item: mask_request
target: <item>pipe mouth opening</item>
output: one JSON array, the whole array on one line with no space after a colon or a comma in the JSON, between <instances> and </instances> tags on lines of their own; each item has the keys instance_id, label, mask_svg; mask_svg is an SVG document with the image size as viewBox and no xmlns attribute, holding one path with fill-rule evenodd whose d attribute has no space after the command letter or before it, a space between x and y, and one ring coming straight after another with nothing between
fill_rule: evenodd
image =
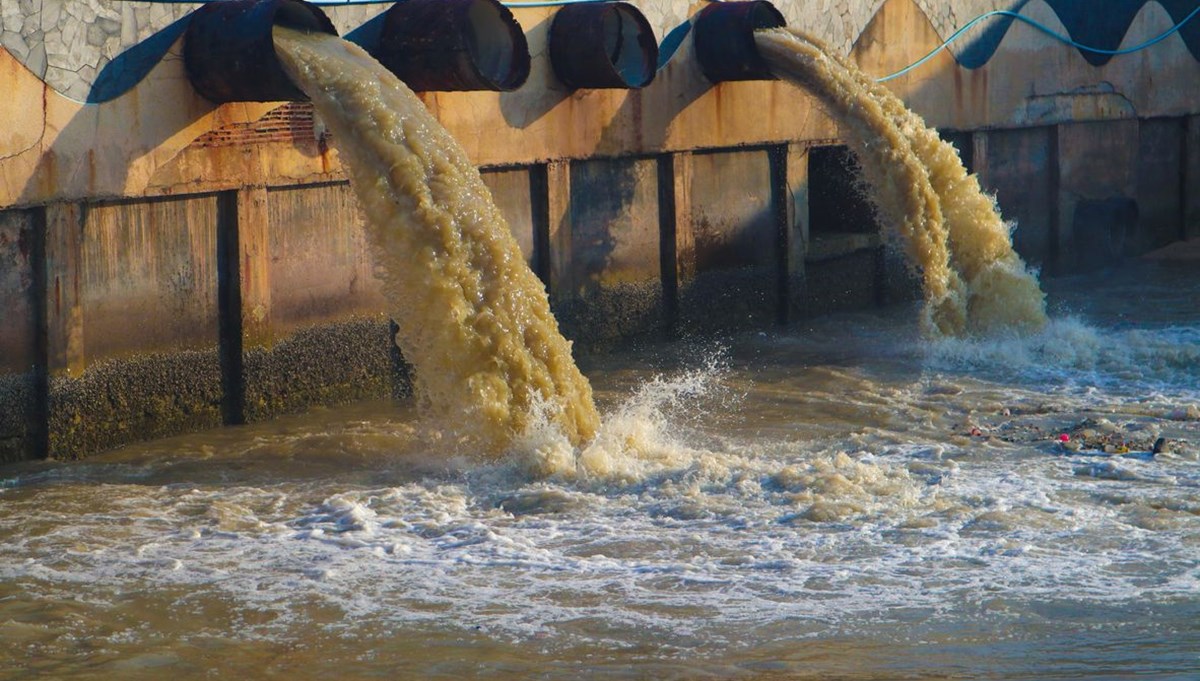
<instances>
[{"instance_id":1,"label":"pipe mouth opening","mask_svg":"<svg viewBox=\"0 0 1200 681\"><path fill-rule=\"evenodd\" d=\"M484 90L510 91L520 87L528 78L531 62L525 35L510 10L495 0L403 0L388 10L375 57L415 91L461 91Z\"/></svg>"},{"instance_id":2,"label":"pipe mouth opening","mask_svg":"<svg viewBox=\"0 0 1200 681\"><path fill-rule=\"evenodd\" d=\"M641 88L653 81L658 58L658 47L652 30L644 15L635 6L622 2L571 4L557 11L550 28L549 47L552 66L560 81L573 88Z\"/></svg>"},{"instance_id":3,"label":"pipe mouth opening","mask_svg":"<svg viewBox=\"0 0 1200 681\"><path fill-rule=\"evenodd\" d=\"M307 101L307 97L286 75L274 50L273 27L280 26L337 35L337 31L326 15L316 6L302 0L224 0L205 4L192 14L185 35L183 51L186 71L193 86L203 97L217 104L241 101L269 102L274 101Z\"/></svg>"},{"instance_id":4,"label":"pipe mouth opening","mask_svg":"<svg viewBox=\"0 0 1200 681\"><path fill-rule=\"evenodd\" d=\"M317 7L300 0L283 0L275 7L272 17L273 25L316 32L324 32L336 35L336 31L327 16Z\"/></svg>"},{"instance_id":5,"label":"pipe mouth opening","mask_svg":"<svg viewBox=\"0 0 1200 681\"><path fill-rule=\"evenodd\" d=\"M522 72L517 66L517 42L513 37L513 28L521 34L523 43L524 37L511 14L502 5L485 2L472 2L467 12L466 42L473 62L481 77L493 84L497 90L510 90L520 86L528 75L528 67Z\"/></svg>"},{"instance_id":6,"label":"pipe mouth opening","mask_svg":"<svg viewBox=\"0 0 1200 681\"><path fill-rule=\"evenodd\" d=\"M786 20L780 11L772 4L764 0L757 0L747 3L749 7L747 19L752 31L767 28L778 28L786 25Z\"/></svg>"},{"instance_id":7,"label":"pipe mouth opening","mask_svg":"<svg viewBox=\"0 0 1200 681\"><path fill-rule=\"evenodd\" d=\"M759 54L753 37L755 30L787 26L786 19L774 5L764 0L752 0L747 2L722 2L709 4L698 14L694 27L694 42L698 61L705 76L714 83L742 80L772 80L776 78Z\"/></svg>"}]
</instances>

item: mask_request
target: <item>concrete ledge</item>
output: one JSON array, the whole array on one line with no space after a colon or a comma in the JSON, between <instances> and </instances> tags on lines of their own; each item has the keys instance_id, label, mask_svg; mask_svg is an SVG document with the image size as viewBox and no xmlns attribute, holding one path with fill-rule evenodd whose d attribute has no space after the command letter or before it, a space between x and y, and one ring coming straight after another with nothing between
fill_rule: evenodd
<instances>
[{"instance_id":1,"label":"concrete ledge","mask_svg":"<svg viewBox=\"0 0 1200 681\"><path fill-rule=\"evenodd\" d=\"M37 410L38 396L37 376L33 373L0 375L0 464L30 459L37 457L41 432Z\"/></svg>"},{"instance_id":2,"label":"concrete ledge","mask_svg":"<svg viewBox=\"0 0 1200 681\"><path fill-rule=\"evenodd\" d=\"M286 413L296 413L315 406L349 403L356 400L384 398L411 394L411 385L407 371L394 344L392 327L386 318L363 318L300 330L270 348L251 348L243 354L245 385L245 421L256 421Z\"/></svg>"},{"instance_id":3,"label":"concrete ledge","mask_svg":"<svg viewBox=\"0 0 1200 681\"><path fill-rule=\"evenodd\" d=\"M780 296L781 274L774 268L752 267L740 269L720 270L704 272L680 286L679 294L677 331L683 334L706 334L760 327L768 327L778 322L782 315Z\"/></svg>"},{"instance_id":4,"label":"concrete ledge","mask_svg":"<svg viewBox=\"0 0 1200 681\"><path fill-rule=\"evenodd\" d=\"M1148 260L1161 261L1200 262L1200 238L1194 238L1184 241L1179 241L1168 245L1144 255L1143 258Z\"/></svg>"},{"instance_id":5,"label":"concrete ledge","mask_svg":"<svg viewBox=\"0 0 1200 681\"><path fill-rule=\"evenodd\" d=\"M665 302L661 283L656 279L644 282L616 284L580 297L555 303L552 308L565 337L571 339L576 353L598 352L612 349L632 341L663 336L669 324L669 315Z\"/></svg>"},{"instance_id":6,"label":"concrete ledge","mask_svg":"<svg viewBox=\"0 0 1200 681\"><path fill-rule=\"evenodd\" d=\"M884 282L884 260L882 248L849 251L840 256L809 262L806 266L805 287L795 303L801 314L810 316L840 311L868 309L879 304L885 299Z\"/></svg>"},{"instance_id":7,"label":"concrete ledge","mask_svg":"<svg viewBox=\"0 0 1200 681\"><path fill-rule=\"evenodd\" d=\"M881 237L875 233L836 233L822 235L818 238L811 239L808 245L807 261L811 263L841 258L863 250L873 250L881 246L882 242Z\"/></svg>"},{"instance_id":8,"label":"concrete ledge","mask_svg":"<svg viewBox=\"0 0 1200 681\"><path fill-rule=\"evenodd\" d=\"M58 459L78 459L92 453L131 442L164 437L222 425L222 390L220 362L216 348L209 351L189 351L147 354L128 359L108 360L91 366L78 377L53 377L49 384L49 456Z\"/></svg>"}]
</instances>

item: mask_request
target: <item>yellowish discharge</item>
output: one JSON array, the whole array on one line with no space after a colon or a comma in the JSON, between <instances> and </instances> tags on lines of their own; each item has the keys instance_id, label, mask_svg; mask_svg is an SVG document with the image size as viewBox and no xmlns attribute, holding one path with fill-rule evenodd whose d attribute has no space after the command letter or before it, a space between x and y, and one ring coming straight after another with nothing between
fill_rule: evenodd
<instances>
[{"instance_id":1,"label":"yellowish discharge","mask_svg":"<svg viewBox=\"0 0 1200 681\"><path fill-rule=\"evenodd\" d=\"M541 283L526 264L517 243L466 153L408 88L361 49L334 36L275 27L274 36L279 57L288 75L310 97L331 132L366 219L367 233L399 331L396 339L406 359L414 366L416 389L424 407L471 443L491 452L501 452L536 422L552 421L575 446L593 438L599 424L590 386L572 360L570 343L561 336Z\"/></svg>"},{"instance_id":2,"label":"yellowish discharge","mask_svg":"<svg viewBox=\"0 0 1200 681\"><path fill-rule=\"evenodd\" d=\"M933 335L959 336L969 333L986 334L1001 330L1032 331L1046 326L1044 296L1035 277L1012 248L1010 232L991 199L981 189L975 176L967 174L953 146L943 140L898 98L816 38L794 29L774 29L756 32L756 44L775 74L804 87L817 95L845 127L850 145L860 160L875 203L886 221L899 226L908 256L921 271L926 299L924 326Z\"/></svg>"}]
</instances>

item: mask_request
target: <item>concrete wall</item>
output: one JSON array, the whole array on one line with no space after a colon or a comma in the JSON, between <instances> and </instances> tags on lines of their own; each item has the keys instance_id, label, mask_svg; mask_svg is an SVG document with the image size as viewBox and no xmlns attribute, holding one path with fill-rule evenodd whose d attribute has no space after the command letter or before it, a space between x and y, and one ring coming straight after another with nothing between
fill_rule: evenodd
<instances>
[{"instance_id":1,"label":"concrete wall","mask_svg":"<svg viewBox=\"0 0 1200 681\"><path fill-rule=\"evenodd\" d=\"M389 395L403 388L403 369L390 351L392 334L381 284L377 278L351 189L342 183L241 190L238 196L238 276L242 283L239 303L241 320L243 401L239 420L255 420L316 405Z\"/></svg>"},{"instance_id":2,"label":"concrete wall","mask_svg":"<svg viewBox=\"0 0 1200 681\"><path fill-rule=\"evenodd\" d=\"M40 362L38 329L40 325L34 292L39 274L36 268L42 226L39 222L41 211L31 210L0 211L0 335L0 462L31 458L40 453L44 436L38 425L43 421L39 412L44 385L37 369Z\"/></svg>"},{"instance_id":3,"label":"concrete wall","mask_svg":"<svg viewBox=\"0 0 1200 681\"><path fill-rule=\"evenodd\" d=\"M1135 255L1166 246L1184 237L1184 147L1187 119L1166 118L1140 120L1135 172L1136 176L1135 194L1139 210L1139 220L1134 230L1128 236L1125 248L1126 255Z\"/></svg>"},{"instance_id":4,"label":"concrete wall","mask_svg":"<svg viewBox=\"0 0 1200 681\"><path fill-rule=\"evenodd\" d=\"M354 204L336 154L306 103L239 103L216 106L195 94L182 68L181 37L193 5L103 0L5 0L0 15L0 271L0 460L78 457L131 441L367 397L403 394L409 385ZM601 350L635 339L760 327L834 310L867 307L912 294L912 273L884 248L881 230L845 164L837 127L804 91L776 81L711 84L698 71L689 37L664 54L665 65L644 90L570 90L556 80L546 55L547 27L555 8L515 9L534 55L530 80L516 92L421 93L423 100L477 163L531 266L546 284L563 329L581 351ZM922 68L887 85L951 139L1015 225L1015 247L1048 273L1069 272L1200 236L1200 104L1191 85L1200 81L1194 30L1132 55L1103 61L1064 46L1023 24L1002 20L978 26ZM982 11L1010 8L1081 40L1126 47L1158 34L1178 20L1178 3L1130 2L1098 18L1059 0L782 0L776 3L792 25L817 34L876 76L907 66ZM659 40L681 32L704 4L687 0L639 1ZM340 32L361 36L386 6L326 7ZM1103 217L1106 205L1135 211L1128 222Z\"/></svg>"},{"instance_id":5,"label":"concrete wall","mask_svg":"<svg viewBox=\"0 0 1200 681\"><path fill-rule=\"evenodd\" d=\"M1185 125L1182 165L1184 169L1182 181L1183 229L1185 238L1192 239L1200 238L1200 141L1200 116L1188 116Z\"/></svg>"},{"instance_id":6,"label":"concrete wall","mask_svg":"<svg viewBox=\"0 0 1200 681\"><path fill-rule=\"evenodd\" d=\"M181 36L190 6L96 0L19 0L5 4L0 86L12 95L0 102L0 119L12 122L0 135L0 206L25 205L61 200L236 189L252 176L271 186L342 180L336 158L315 138L310 108L305 105L233 104L217 107L199 97L188 83L181 58ZM516 9L534 57L530 80L518 91L502 93L424 93L425 101L480 166L526 166L551 160L662 153L837 137L836 128L802 91L780 82L709 83L700 74L687 37L668 57L652 84L643 90L570 90L556 80L546 54L546 26L555 8ZM1095 67L1078 52L1025 25L1000 23L954 44L983 64L971 70L958 67L952 53L942 52L922 68L888 83L935 126L960 130L1021 127L1096 119L1177 117L1198 112L1189 88L1169 86L1200 79L1200 67L1187 41L1175 35L1151 48ZM813 32L854 56L869 74L891 73L926 54L956 27L983 9L1010 7L1063 32L1083 29L1059 18L1069 3L1017 0L950 3L939 0L843 0L818 3L781 0L778 5L793 25ZM1174 17L1152 0L1131 17L1112 15L1126 46L1168 30ZM660 40L682 27L704 4L682 0L639 3ZM371 22L386 6L327 7L338 29L352 34ZM97 16L90 25L76 14Z\"/></svg>"},{"instance_id":7,"label":"concrete wall","mask_svg":"<svg viewBox=\"0 0 1200 681\"><path fill-rule=\"evenodd\" d=\"M661 241L658 164L654 159L625 158L582 161L570 164L566 179L569 183L567 210L555 227L555 246L550 252L561 259L554 268L560 274L552 283L554 310L560 322L584 348L599 349L621 339L658 332L665 320L665 302L661 276Z\"/></svg>"},{"instance_id":8,"label":"concrete wall","mask_svg":"<svg viewBox=\"0 0 1200 681\"><path fill-rule=\"evenodd\" d=\"M1057 130L1053 127L1031 127L1027 128L975 133L973 143L974 169L984 187L994 192L998 205L1003 206L1003 215L1014 224L1013 238L1014 248L1034 267L1044 267L1054 262L1058 251L1057 233L1058 217L1058 184Z\"/></svg>"},{"instance_id":9,"label":"concrete wall","mask_svg":"<svg viewBox=\"0 0 1200 681\"><path fill-rule=\"evenodd\" d=\"M677 230L688 230L691 250L682 257L678 307L681 326L685 332L704 332L716 329L771 325L781 314L782 229L773 201L777 189L774 185L771 153L766 150L700 152L690 155L690 218L677 225Z\"/></svg>"},{"instance_id":10,"label":"concrete wall","mask_svg":"<svg viewBox=\"0 0 1200 681\"><path fill-rule=\"evenodd\" d=\"M0 211L4 290L20 294L5 297L2 343L0 458L15 460L38 452L69 459L133 440L266 417L315 405L391 395L407 389L404 368L393 346L391 327L347 185L341 184L268 191L262 187L224 193L135 201L53 204L41 209Z\"/></svg>"}]
</instances>

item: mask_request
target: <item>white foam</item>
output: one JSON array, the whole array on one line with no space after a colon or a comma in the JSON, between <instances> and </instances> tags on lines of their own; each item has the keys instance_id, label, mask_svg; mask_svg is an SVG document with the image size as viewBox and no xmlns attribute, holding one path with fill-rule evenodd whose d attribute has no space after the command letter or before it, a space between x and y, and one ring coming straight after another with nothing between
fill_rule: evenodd
<instances>
[{"instance_id":1,"label":"white foam","mask_svg":"<svg viewBox=\"0 0 1200 681\"><path fill-rule=\"evenodd\" d=\"M1062 376L1086 374L1072 358L1039 383L1038 360L995 368L1013 353L977 340L929 358L879 351L888 372L861 358L811 369L783 358L784 370L765 374L713 364L672 376L652 377L610 410L596 444L573 448L547 420L535 425L502 462L432 466L411 463L440 455L411 453L436 441L389 423L355 425L356 438L375 443L386 433L405 461L353 459L354 476L286 475L295 447L314 458L324 445L320 432L260 437L235 470L219 458L53 466L0 481L6 500L0 519L0 578L35 595L67 592L100 608L118 608L124 594L178 590L190 599L211 598L269 616L246 618L236 635L281 640L312 625L310 606L345 613L319 625L351 637L365 628L467 630L483 625L491 637L565 647L582 643L622 649L655 637L666 655L695 655L696 639L712 650L839 632L902 630L912 621L969 621L988 604L1005 604L998 617L1019 621L1054 601L1084 608L1193 602L1200 577L1200 472L1197 452L1185 439L1200 440L1200 421L1172 418L1196 385L1159 386L1136 396L1117 383L1061 387ZM1019 405L1035 405L1032 417L1070 424L1101 407L1119 428L1132 418L1179 443L1173 451L1147 458L1064 452L1048 438L1010 443L964 436L960 424L993 419ZM342 430L327 434L330 450L346 446ZM274 480L255 466L282 461ZM1093 330L1082 335L1122 338L1121 332Z\"/></svg>"},{"instance_id":2,"label":"white foam","mask_svg":"<svg viewBox=\"0 0 1200 681\"><path fill-rule=\"evenodd\" d=\"M745 443L721 449L689 447L675 439L610 475L570 474L530 480L508 463L477 467L458 477L360 489L156 488L116 485L92 503L100 512L85 517L56 512L38 518L39 535L13 535L14 514L5 515L0 579L66 584L97 594L184 584L278 614L270 623L249 627L260 636L293 625L297 604L314 598L343 609L347 619L330 626L350 630L367 622L488 624L490 630L521 639L549 630L571 633L580 617L596 619L615 641L630 644L654 630L674 640L690 634L732 641L737 630L790 618L841 627L888 619L888 611L960 611L985 598L1002 597L1018 602L1053 596L1096 602L1184 597L1195 584L1200 548L1183 542L1198 520L1183 510L1175 528L1148 531L1129 515L1141 497L1199 483L1185 462L1122 462L1121 467L1143 472L1131 478L1076 476L1083 457L1014 456L977 460L931 445L890 446L875 452L814 452L784 443ZM1124 509L1093 495L1098 485L1118 485L1131 500ZM644 432L659 424L623 425L621 432ZM648 448L641 445L623 450L632 459Z\"/></svg>"},{"instance_id":3,"label":"white foam","mask_svg":"<svg viewBox=\"0 0 1200 681\"><path fill-rule=\"evenodd\" d=\"M1064 382L1104 387L1121 392L1121 388L1142 392L1148 389L1180 389L1196 392L1200 389L1200 326L1176 326L1115 330L1098 328L1076 317L1053 318L1043 331L1034 334L965 339L941 339L929 344L928 358L932 369L979 372L987 378L1018 379L1026 383Z\"/></svg>"}]
</instances>

